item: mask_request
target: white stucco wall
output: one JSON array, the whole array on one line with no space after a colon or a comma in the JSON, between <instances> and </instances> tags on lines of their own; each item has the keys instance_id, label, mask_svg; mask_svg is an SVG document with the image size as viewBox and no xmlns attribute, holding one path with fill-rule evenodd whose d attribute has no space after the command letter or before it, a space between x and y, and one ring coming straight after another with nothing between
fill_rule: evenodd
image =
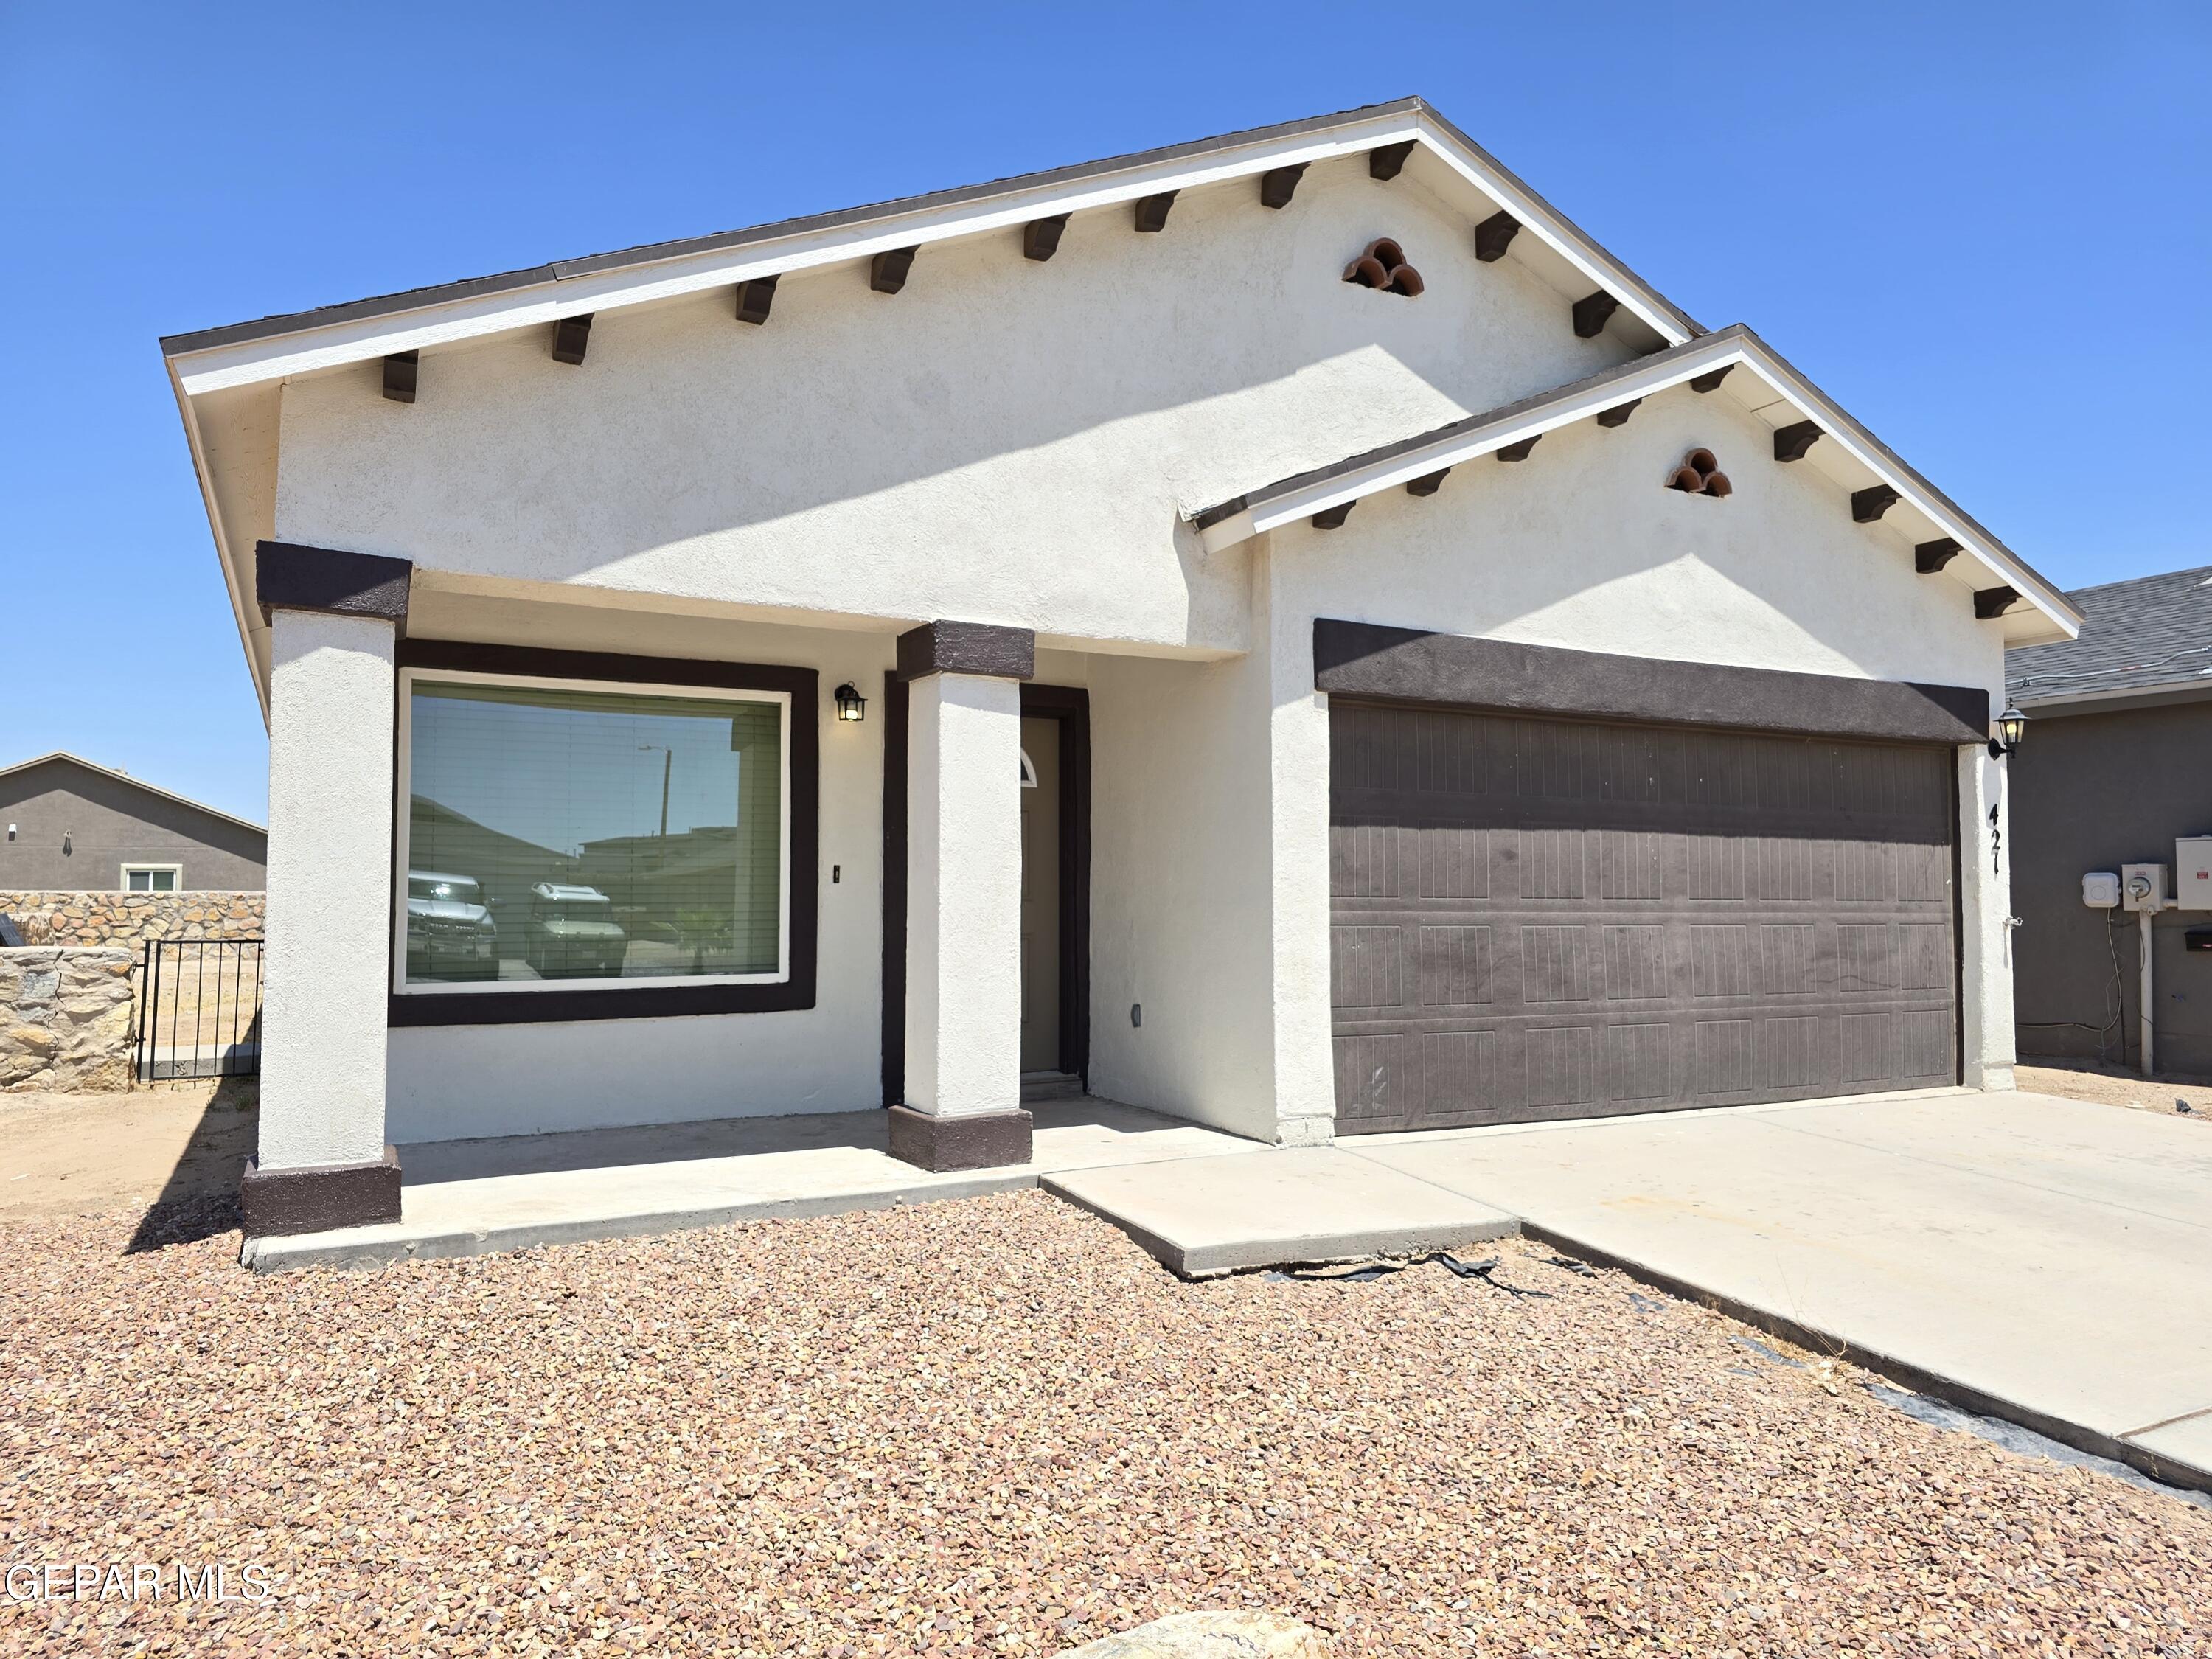
<instances>
[{"instance_id":1,"label":"white stucco wall","mask_svg":"<svg viewBox=\"0 0 2212 1659\"><path fill-rule=\"evenodd\" d=\"M385 1013L389 940L395 628L388 621L280 611L273 617L270 735L270 830L258 1158L264 1169L367 1163L380 1158L387 1138Z\"/></svg>"},{"instance_id":2,"label":"white stucco wall","mask_svg":"<svg viewBox=\"0 0 2212 1659\"><path fill-rule=\"evenodd\" d=\"M1011 679L933 673L909 686L905 1104L936 1117L1015 1109L1020 1103L1021 893L1019 683Z\"/></svg>"},{"instance_id":3,"label":"white stucco wall","mask_svg":"<svg viewBox=\"0 0 2212 1659\"><path fill-rule=\"evenodd\" d=\"M1250 180L1184 192L1163 234L1134 234L1126 209L1078 216L1049 263L1024 260L1014 231L924 250L900 295L874 295L858 265L786 278L764 327L736 323L728 292L600 316L581 367L552 362L543 327L424 356L414 405L382 400L374 363L303 378L286 386L276 522L282 538L407 557L425 568L888 618L955 617L1027 626L1049 635L1219 650L1245 645L1243 559L1207 559L1180 516L1264 483L1579 377L1629 355L1617 338L1576 339L1566 301L1514 260L1474 260L1470 224L1410 176L1379 184L1352 158L1314 166L1285 210L1262 208ZM1343 283L1346 264L1381 234L1401 239L1429 287L1416 301Z\"/></svg>"},{"instance_id":4,"label":"white stucco wall","mask_svg":"<svg viewBox=\"0 0 2212 1659\"><path fill-rule=\"evenodd\" d=\"M418 592L410 625L416 636L813 666L820 672L821 821L817 998L812 1010L676 1018L397 1029L388 1034L391 1139L399 1143L609 1125L864 1109L879 1106L883 678L894 656L891 638L834 630L784 629L574 605L538 605ZM867 719L856 725L831 719L830 692L849 679L870 699ZM389 951L389 900L380 893L379 950Z\"/></svg>"},{"instance_id":5,"label":"white stucco wall","mask_svg":"<svg viewBox=\"0 0 2212 1659\"><path fill-rule=\"evenodd\" d=\"M1270 996L1269 884L1272 859L1266 736L1265 660L1245 657L1208 665L1098 656L1089 662L1093 750L1091 1091L1272 1142L1277 1133ZM1142 1026L1132 1024L1132 1005L1142 1006Z\"/></svg>"}]
</instances>

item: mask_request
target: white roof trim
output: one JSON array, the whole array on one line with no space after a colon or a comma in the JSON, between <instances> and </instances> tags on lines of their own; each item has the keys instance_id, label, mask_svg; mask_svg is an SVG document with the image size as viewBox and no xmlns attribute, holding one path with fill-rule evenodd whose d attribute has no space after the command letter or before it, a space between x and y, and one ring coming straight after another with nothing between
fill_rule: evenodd
<instances>
[{"instance_id":1,"label":"white roof trim","mask_svg":"<svg viewBox=\"0 0 2212 1659\"><path fill-rule=\"evenodd\" d=\"M21 763L0 768L0 778L53 762L66 762L108 776L141 790L194 809L263 836L268 833L264 825L239 817L202 802L152 784L115 768L100 765L69 751L56 750Z\"/></svg>"},{"instance_id":2,"label":"white roof trim","mask_svg":"<svg viewBox=\"0 0 2212 1659\"><path fill-rule=\"evenodd\" d=\"M1956 541L1991 578L1990 586L2011 586L2066 639L2078 636L2082 618L2061 593L1902 461L1748 329L1738 325L1501 411L1496 419L1450 428L1433 443L1392 446L1367 465L1353 460L1250 492L1242 509L1202 529L1200 540L1210 552L1591 416L1626 402L1656 394L1723 367L1746 368L1822 429L1821 433Z\"/></svg>"},{"instance_id":3,"label":"white roof trim","mask_svg":"<svg viewBox=\"0 0 2212 1659\"><path fill-rule=\"evenodd\" d=\"M1410 138L1432 154L1672 345L1697 337L1696 325L1419 99L1222 141L1194 155L1185 147L1103 165L1077 179L1046 174L1047 181L985 193L954 192L962 198L840 216L840 222L778 234L773 227L734 246L640 258L609 266L518 283L486 294L425 290L422 304L317 324L315 312L251 337L195 348L191 335L165 343L178 389L186 398L518 329L737 284L757 277L869 258L877 252L1019 226L1038 217L1127 204L1143 197L1249 177L1276 167L1348 157Z\"/></svg>"}]
</instances>

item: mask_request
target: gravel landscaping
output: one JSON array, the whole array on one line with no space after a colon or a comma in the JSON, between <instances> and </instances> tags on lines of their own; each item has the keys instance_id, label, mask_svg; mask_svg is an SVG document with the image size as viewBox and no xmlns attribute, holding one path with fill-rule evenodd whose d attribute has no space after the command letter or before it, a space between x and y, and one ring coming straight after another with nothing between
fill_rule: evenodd
<instances>
[{"instance_id":1,"label":"gravel landscaping","mask_svg":"<svg viewBox=\"0 0 2212 1659\"><path fill-rule=\"evenodd\" d=\"M2212 1124L2212 1083L2188 1074L2162 1073L2148 1080L2136 1072L2083 1062L2045 1066L2022 1062L2014 1068L2020 1089L2124 1107Z\"/></svg>"},{"instance_id":2,"label":"gravel landscaping","mask_svg":"<svg viewBox=\"0 0 2212 1659\"><path fill-rule=\"evenodd\" d=\"M2212 1653L2212 1515L2165 1496L1919 1424L1869 1398L1849 1371L1777 1363L1722 1317L1509 1243L1489 1279L1425 1265L1366 1283L1256 1276L1184 1285L1105 1225L1035 1193L342 1274L248 1275L219 1200L172 1206L160 1249L136 1212L0 1224L11 1268L0 1285L0 1555L11 1564L253 1564L270 1574L272 1601L0 1601L0 1650L21 1654L1048 1654L1172 1612L1238 1606L1274 1608L1328 1630L1340 1654L2171 1654Z\"/></svg>"}]
</instances>

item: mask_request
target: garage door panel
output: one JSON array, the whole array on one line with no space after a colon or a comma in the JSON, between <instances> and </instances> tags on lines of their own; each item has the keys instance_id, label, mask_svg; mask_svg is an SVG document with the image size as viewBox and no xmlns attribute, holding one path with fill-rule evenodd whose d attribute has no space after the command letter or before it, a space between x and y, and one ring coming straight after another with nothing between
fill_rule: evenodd
<instances>
[{"instance_id":1,"label":"garage door panel","mask_svg":"<svg viewBox=\"0 0 2212 1659\"><path fill-rule=\"evenodd\" d=\"M1333 741L1371 751L1333 757L1332 885L1340 1127L1347 1132L1675 1109L1923 1085L1956 1077L1956 967L1948 750L1343 705L1332 711Z\"/></svg>"}]
</instances>

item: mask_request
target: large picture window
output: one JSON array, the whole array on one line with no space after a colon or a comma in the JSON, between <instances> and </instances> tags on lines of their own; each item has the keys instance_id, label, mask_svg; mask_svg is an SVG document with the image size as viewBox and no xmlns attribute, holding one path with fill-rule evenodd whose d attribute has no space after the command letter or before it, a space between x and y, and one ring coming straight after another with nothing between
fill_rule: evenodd
<instances>
[{"instance_id":1,"label":"large picture window","mask_svg":"<svg viewBox=\"0 0 2212 1659\"><path fill-rule=\"evenodd\" d=\"M502 993L678 984L774 984L790 975L790 696L786 693L530 680L426 670L409 671L402 684L402 890L398 900L395 987L404 993Z\"/></svg>"}]
</instances>

